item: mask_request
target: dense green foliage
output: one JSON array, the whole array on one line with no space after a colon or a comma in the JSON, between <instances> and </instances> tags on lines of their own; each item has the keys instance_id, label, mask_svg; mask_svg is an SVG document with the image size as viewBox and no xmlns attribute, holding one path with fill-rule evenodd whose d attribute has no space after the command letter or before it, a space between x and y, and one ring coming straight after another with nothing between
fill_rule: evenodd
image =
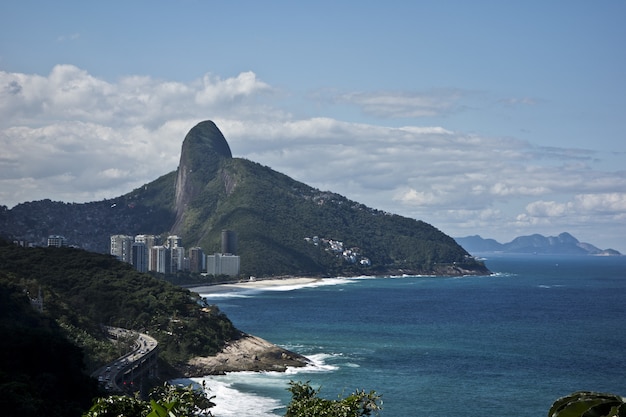
<instances>
[{"instance_id":1,"label":"dense green foliage","mask_svg":"<svg viewBox=\"0 0 626 417\"><path fill-rule=\"evenodd\" d=\"M584 391L580 391L559 399L554 402L548 413L548 417L626 417L626 403L623 397L612 394Z\"/></svg>"},{"instance_id":2,"label":"dense green foliage","mask_svg":"<svg viewBox=\"0 0 626 417\"><path fill-rule=\"evenodd\" d=\"M96 381L91 379L84 373L83 352L66 338L64 332L48 314L38 312L32 307L28 296L21 285L17 284L14 275L0 270L0 350L0 409L4 415L25 417L54 416L79 416L88 406L97 389Z\"/></svg>"},{"instance_id":3,"label":"dense green foliage","mask_svg":"<svg viewBox=\"0 0 626 417\"><path fill-rule=\"evenodd\" d=\"M486 268L475 260L451 238L427 223L371 209L334 193L322 192L265 167L247 160L234 158L222 160L220 173L206 184L206 188L190 206L189 211L196 213L189 217L182 234L194 244L198 244L209 253L219 250L221 230L226 229L235 230L238 236L242 275L279 275L286 274L345 275L400 273L450 273L444 267L454 265L477 272L487 272ZM350 263L325 249L308 243L305 238L315 236L344 242L345 248L358 248L361 254L371 260L371 267Z\"/></svg>"},{"instance_id":4,"label":"dense green foliage","mask_svg":"<svg viewBox=\"0 0 626 417\"><path fill-rule=\"evenodd\" d=\"M212 416L210 410L215 404L206 395L204 390L195 389L191 386L184 387L166 384L164 386L155 388L150 394L148 400L143 400L137 397L119 396L111 396L97 399L84 417L205 417Z\"/></svg>"},{"instance_id":5,"label":"dense green foliage","mask_svg":"<svg viewBox=\"0 0 626 417\"><path fill-rule=\"evenodd\" d=\"M10 210L0 205L0 237L25 241L44 247L50 234L60 234L67 238L70 245L76 245L86 250L102 253L109 253L110 235L119 234L156 234L167 233L175 218L174 203L174 188L176 173L172 172L157 179L122 196L116 198L82 204L57 202L45 200L23 203Z\"/></svg>"},{"instance_id":6,"label":"dense green foliage","mask_svg":"<svg viewBox=\"0 0 626 417\"><path fill-rule=\"evenodd\" d=\"M112 396L98 399L84 417L173 417L212 416L210 409L216 405L212 401L214 397L208 398L206 394L206 386L196 390L192 386L182 387L167 384L152 391L149 400L145 401L135 397ZM319 397L319 390L314 390L309 383L292 382L288 390L292 393L292 399L287 408L285 417L353 417L368 416L378 413L382 408L381 396L372 391L368 393L358 390L346 397L335 400L330 400Z\"/></svg>"},{"instance_id":7,"label":"dense green foliage","mask_svg":"<svg viewBox=\"0 0 626 417\"><path fill-rule=\"evenodd\" d=\"M109 359L98 354L98 341L103 339L102 324L147 332L159 341L160 357L171 363L183 361L194 355L210 355L218 351L225 341L235 337L238 333L228 318L214 306L205 305L199 295L148 275L137 272L129 265L118 261L112 257L70 248L23 248L3 243L0 247L0 270L16 285L35 294L41 289L44 302L44 310L58 321L74 341L86 349L92 369Z\"/></svg>"},{"instance_id":8,"label":"dense green foliage","mask_svg":"<svg viewBox=\"0 0 626 417\"><path fill-rule=\"evenodd\" d=\"M318 396L320 389L314 390L308 382L304 383L291 381L289 390L292 394L292 399L287 408L286 417L350 417L369 416L373 413L378 414L378 411L382 409L382 403L381 396L372 391L368 393L362 390L358 390L346 397L335 400L329 400Z\"/></svg>"}]
</instances>

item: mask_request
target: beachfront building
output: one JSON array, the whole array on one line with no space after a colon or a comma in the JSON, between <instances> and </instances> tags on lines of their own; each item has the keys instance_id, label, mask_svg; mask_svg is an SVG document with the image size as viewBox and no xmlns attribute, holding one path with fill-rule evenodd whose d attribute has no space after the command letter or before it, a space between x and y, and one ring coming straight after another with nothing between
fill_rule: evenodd
<instances>
[{"instance_id":1,"label":"beachfront building","mask_svg":"<svg viewBox=\"0 0 626 417\"><path fill-rule=\"evenodd\" d=\"M232 254L215 253L214 255L206 255L206 266L207 274L214 275L221 275L236 276L239 274L240 266L240 257Z\"/></svg>"},{"instance_id":2,"label":"beachfront building","mask_svg":"<svg viewBox=\"0 0 626 417\"><path fill-rule=\"evenodd\" d=\"M110 238L110 254L114 256L118 259L127 263L131 263L131 248L134 241L133 237L125 235L111 235Z\"/></svg>"},{"instance_id":3,"label":"beachfront building","mask_svg":"<svg viewBox=\"0 0 626 417\"><path fill-rule=\"evenodd\" d=\"M237 255L237 247L238 243L237 239L237 235L234 231L224 229L221 233L221 254L228 254Z\"/></svg>"},{"instance_id":4,"label":"beachfront building","mask_svg":"<svg viewBox=\"0 0 626 417\"><path fill-rule=\"evenodd\" d=\"M185 252L184 247L180 246L174 247L169 249L171 258L170 263L171 269L171 273L175 273L178 271L183 271L185 264L185 255L184 257Z\"/></svg>"},{"instance_id":5,"label":"beachfront building","mask_svg":"<svg viewBox=\"0 0 626 417\"><path fill-rule=\"evenodd\" d=\"M149 270L151 252L151 248L155 246L160 245L160 236L152 235L148 235L143 234L139 235L136 235L134 239L136 243L142 243L145 245L147 254L147 269Z\"/></svg>"},{"instance_id":6,"label":"beachfront building","mask_svg":"<svg viewBox=\"0 0 626 417\"><path fill-rule=\"evenodd\" d=\"M134 267L140 272L148 272L148 250L144 242L134 242L131 247L131 262Z\"/></svg>"},{"instance_id":7,"label":"beachfront building","mask_svg":"<svg viewBox=\"0 0 626 417\"><path fill-rule=\"evenodd\" d=\"M205 256L202 248L198 247L194 247L189 250L189 268L190 272L199 273L205 271L206 267L205 266Z\"/></svg>"},{"instance_id":8,"label":"beachfront building","mask_svg":"<svg viewBox=\"0 0 626 417\"><path fill-rule=\"evenodd\" d=\"M168 247L161 246L155 246L151 248L150 262L149 266L149 270L152 271L165 274L170 273L170 266L171 258Z\"/></svg>"},{"instance_id":9,"label":"beachfront building","mask_svg":"<svg viewBox=\"0 0 626 417\"><path fill-rule=\"evenodd\" d=\"M175 235L171 235L167 237L165 245L169 248L172 249L179 247L182 247L182 238L178 236Z\"/></svg>"}]
</instances>

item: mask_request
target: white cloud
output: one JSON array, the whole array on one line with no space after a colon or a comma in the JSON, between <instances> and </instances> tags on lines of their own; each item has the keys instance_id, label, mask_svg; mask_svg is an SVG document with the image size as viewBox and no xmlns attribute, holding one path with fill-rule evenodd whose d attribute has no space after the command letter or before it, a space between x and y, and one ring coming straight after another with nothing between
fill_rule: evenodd
<instances>
[{"instance_id":1,"label":"white cloud","mask_svg":"<svg viewBox=\"0 0 626 417\"><path fill-rule=\"evenodd\" d=\"M626 174L597 169L602 156L589 150L537 147L523 140L485 136L456 131L442 126L416 126L392 127L343 121L328 117L294 118L274 88L249 71L225 79L209 74L186 83L130 75L114 82L104 81L72 65L58 65L47 76L0 72L0 147L0 203L11 206L19 202L47 198L66 201L87 201L120 195L177 168L183 137L197 122L212 118L223 132L235 156L251 159L320 189L331 190L375 208L425 220L456 236L478 232L490 238L505 229L536 232L533 227L562 226L567 228L625 219L626 196L614 190L626 190ZM343 98L390 116L412 111L448 112L458 104L455 93L440 101L433 97L382 95L355 93Z\"/></svg>"},{"instance_id":2,"label":"white cloud","mask_svg":"<svg viewBox=\"0 0 626 417\"><path fill-rule=\"evenodd\" d=\"M449 113L453 111L458 111L459 101L462 95L459 91L453 91L448 90L426 93L386 92L369 93L359 92L346 93L338 95L335 99L337 102L353 104L361 108L364 113L366 114L384 118L411 118L430 117Z\"/></svg>"},{"instance_id":3,"label":"white cloud","mask_svg":"<svg viewBox=\"0 0 626 417\"><path fill-rule=\"evenodd\" d=\"M574 195L573 199L562 203L554 201L536 201L531 203L526 206L526 216L535 217L560 217L568 215L583 216L601 216L605 215L614 216L622 216L626 215L626 193L602 193L598 194L580 194Z\"/></svg>"}]
</instances>

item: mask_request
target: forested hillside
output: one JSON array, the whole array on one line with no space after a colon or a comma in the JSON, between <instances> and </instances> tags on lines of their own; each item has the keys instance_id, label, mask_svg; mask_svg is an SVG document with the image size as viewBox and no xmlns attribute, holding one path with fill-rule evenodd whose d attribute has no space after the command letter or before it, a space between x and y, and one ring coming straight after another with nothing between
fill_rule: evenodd
<instances>
[{"instance_id":1,"label":"forested hillside","mask_svg":"<svg viewBox=\"0 0 626 417\"><path fill-rule=\"evenodd\" d=\"M174 366L196 355L204 356L216 353L226 341L237 336L238 332L228 318L215 307L206 305L198 295L148 275L137 272L130 265L123 263L108 255L97 254L78 249L66 248L23 248L3 242L0 246L0 271L4 281L34 298L41 292L44 312L61 326L69 338L85 349L88 368L90 371L117 356L118 352L110 351L101 326L108 325L147 332L159 341L160 356Z\"/></svg>"},{"instance_id":2,"label":"forested hillside","mask_svg":"<svg viewBox=\"0 0 626 417\"><path fill-rule=\"evenodd\" d=\"M68 340L64 331L50 315L40 313L32 307L28 295L24 290L24 284L14 274L1 270L0 276L0 408L4 415L25 417L54 416L79 416L87 409L97 392L96 381L89 378L85 372L83 351Z\"/></svg>"}]
</instances>

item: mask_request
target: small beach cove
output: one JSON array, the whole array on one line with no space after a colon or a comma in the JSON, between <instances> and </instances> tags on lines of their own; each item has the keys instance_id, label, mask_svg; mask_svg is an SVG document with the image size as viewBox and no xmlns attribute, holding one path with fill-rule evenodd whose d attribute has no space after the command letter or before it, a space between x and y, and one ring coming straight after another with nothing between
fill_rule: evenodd
<instances>
[{"instance_id":1,"label":"small beach cove","mask_svg":"<svg viewBox=\"0 0 626 417\"><path fill-rule=\"evenodd\" d=\"M239 337L227 342L223 349L214 356L196 357L189 360L183 370L184 377L197 377L209 375L223 375L230 372L284 372L289 368L305 367L312 362L304 356L280 347L266 340L256 336L241 332ZM338 279L327 279L307 277L288 277L284 278L258 279L229 283L190 287L190 291L198 293L203 297L231 297L244 296L248 293L267 291L289 291L307 287L313 287L321 285L331 285L338 282Z\"/></svg>"}]
</instances>

